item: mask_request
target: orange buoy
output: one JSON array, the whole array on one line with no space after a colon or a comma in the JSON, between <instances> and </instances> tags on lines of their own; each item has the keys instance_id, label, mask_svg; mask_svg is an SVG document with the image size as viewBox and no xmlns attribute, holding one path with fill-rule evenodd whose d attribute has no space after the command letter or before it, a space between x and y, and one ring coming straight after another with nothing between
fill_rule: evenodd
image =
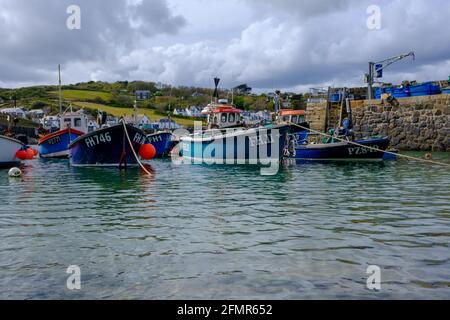
<instances>
[{"instance_id":1,"label":"orange buoy","mask_svg":"<svg viewBox=\"0 0 450 320\"><path fill-rule=\"evenodd\" d=\"M38 156L39 153L37 149L33 149L34 155L34 156Z\"/></svg>"},{"instance_id":2,"label":"orange buoy","mask_svg":"<svg viewBox=\"0 0 450 320\"><path fill-rule=\"evenodd\" d=\"M26 151L27 156L27 160L32 160L35 156L34 150L32 148L28 148Z\"/></svg>"},{"instance_id":3,"label":"orange buoy","mask_svg":"<svg viewBox=\"0 0 450 320\"><path fill-rule=\"evenodd\" d=\"M16 158L20 160L26 160L27 158L27 151L22 149L21 149L16 152Z\"/></svg>"},{"instance_id":4,"label":"orange buoy","mask_svg":"<svg viewBox=\"0 0 450 320\"><path fill-rule=\"evenodd\" d=\"M151 144L143 144L140 149L139 152L140 155L142 159L146 160L150 160L154 158L156 155L156 151L155 147Z\"/></svg>"}]
</instances>

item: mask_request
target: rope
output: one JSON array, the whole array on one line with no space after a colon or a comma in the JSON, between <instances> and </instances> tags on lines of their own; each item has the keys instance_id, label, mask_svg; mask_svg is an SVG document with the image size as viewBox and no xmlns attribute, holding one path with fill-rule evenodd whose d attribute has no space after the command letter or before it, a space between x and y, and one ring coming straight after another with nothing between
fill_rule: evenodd
<instances>
[{"instance_id":1,"label":"rope","mask_svg":"<svg viewBox=\"0 0 450 320\"><path fill-rule=\"evenodd\" d=\"M288 122L288 124L301 128L301 129L309 131L329 138L333 138L339 141L354 145L363 148L378 152L381 152L410 160L416 161L433 164L445 166L449 166L450 168L450 164L419 158L405 155L404 154L396 153L388 151L384 151L379 149L368 146L363 145L356 142L350 141L337 137L332 136L309 128L304 127L300 125L290 122Z\"/></svg>"},{"instance_id":2,"label":"rope","mask_svg":"<svg viewBox=\"0 0 450 320\"><path fill-rule=\"evenodd\" d=\"M124 131L126 135L128 141L131 149L136 160L144 172L151 176L152 175L145 167L139 159L135 151L128 133L126 125L124 120L122 120L123 128L124 126Z\"/></svg>"}]
</instances>

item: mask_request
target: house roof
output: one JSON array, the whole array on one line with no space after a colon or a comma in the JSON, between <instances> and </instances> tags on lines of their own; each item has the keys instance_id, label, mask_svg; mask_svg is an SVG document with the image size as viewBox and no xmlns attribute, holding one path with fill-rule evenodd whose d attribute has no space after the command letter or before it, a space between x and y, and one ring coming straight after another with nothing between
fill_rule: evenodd
<instances>
[{"instance_id":1,"label":"house roof","mask_svg":"<svg viewBox=\"0 0 450 320\"><path fill-rule=\"evenodd\" d=\"M306 115L306 111L302 110L282 109L284 110L280 110L280 115L283 116L288 116L292 115L293 116L297 115L298 116L302 116Z\"/></svg>"}]
</instances>

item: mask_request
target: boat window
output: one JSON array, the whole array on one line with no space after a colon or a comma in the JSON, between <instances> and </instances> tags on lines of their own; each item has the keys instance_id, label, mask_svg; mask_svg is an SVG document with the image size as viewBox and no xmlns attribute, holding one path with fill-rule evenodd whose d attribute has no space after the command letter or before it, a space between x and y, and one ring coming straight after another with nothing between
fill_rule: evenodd
<instances>
[{"instance_id":1,"label":"boat window","mask_svg":"<svg viewBox=\"0 0 450 320\"><path fill-rule=\"evenodd\" d=\"M82 119L80 118L75 118L74 121L74 126L77 127L82 127Z\"/></svg>"},{"instance_id":2,"label":"boat window","mask_svg":"<svg viewBox=\"0 0 450 320\"><path fill-rule=\"evenodd\" d=\"M288 116L284 116L283 119L283 121L288 122L290 117Z\"/></svg>"},{"instance_id":3,"label":"boat window","mask_svg":"<svg viewBox=\"0 0 450 320\"><path fill-rule=\"evenodd\" d=\"M229 122L234 123L236 120L236 115L234 113L230 113L228 117Z\"/></svg>"},{"instance_id":4,"label":"boat window","mask_svg":"<svg viewBox=\"0 0 450 320\"><path fill-rule=\"evenodd\" d=\"M227 122L227 114L226 113L222 113L221 116L221 122Z\"/></svg>"},{"instance_id":5,"label":"boat window","mask_svg":"<svg viewBox=\"0 0 450 320\"><path fill-rule=\"evenodd\" d=\"M65 118L64 121L65 127L67 127L71 126L72 122L71 124L71 118Z\"/></svg>"},{"instance_id":6,"label":"boat window","mask_svg":"<svg viewBox=\"0 0 450 320\"><path fill-rule=\"evenodd\" d=\"M298 122L298 117L296 116L292 116L291 122L295 124L299 123Z\"/></svg>"}]
</instances>

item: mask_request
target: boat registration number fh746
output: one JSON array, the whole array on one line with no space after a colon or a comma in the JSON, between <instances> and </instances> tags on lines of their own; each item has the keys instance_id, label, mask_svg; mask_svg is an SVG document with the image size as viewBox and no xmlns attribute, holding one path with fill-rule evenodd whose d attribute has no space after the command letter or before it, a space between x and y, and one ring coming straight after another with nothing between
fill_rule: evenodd
<instances>
[{"instance_id":1,"label":"boat registration number fh746","mask_svg":"<svg viewBox=\"0 0 450 320\"><path fill-rule=\"evenodd\" d=\"M107 133L96 135L94 135L85 139L86 146L90 148L100 144L101 143L108 143L112 141L112 139L108 131Z\"/></svg>"},{"instance_id":2,"label":"boat registration number fh746","mask_svg":"<svg viewBox=\"0 0 450 320\"><path fill-rule=\"evenodd\" d=\"M376 153L380 151L376 151L373 149L379 150L379 147L376 145L370 147L371 149L366 148L362 147L356 147L348 148L348 152L350 156L359 155L364 155L372 153Z\"/></svg>"},{"instance_id":3,"label":"boat registration number fh746","mask_svg":"<svg viewBox=\"0 0 450 320\"><path fill-rule=\"evenodd\" d=\"M108 143L112 142L112 138L109 132L105 132L107 133L97 134L99 135L94 135L85 139L85 144L86 142L87 147L91 148L102 143ZM145 136L138 133L136 133L132 141L134 143L140 144L141 145L145 143L146 142L146 138Z\"/></svg>"}]
</instances>

